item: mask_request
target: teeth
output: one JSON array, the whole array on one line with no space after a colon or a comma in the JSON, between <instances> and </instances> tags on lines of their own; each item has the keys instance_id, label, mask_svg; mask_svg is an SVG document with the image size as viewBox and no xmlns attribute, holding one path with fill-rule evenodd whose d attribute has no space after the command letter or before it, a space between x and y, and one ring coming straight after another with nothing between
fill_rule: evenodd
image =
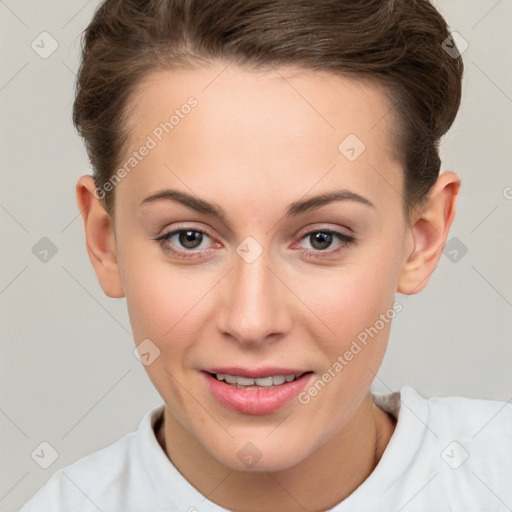
<instances>
[{"instance_id":1,"label":"teeth","mask_svg":"<svg viewBox=\"0 0 512 512\"><path fill-rule=\"evenodd\" d=\"M274 377L270 376L268 377L255 379L255 381L256 385L265 387L269 387L277 383L274 382Z\"/></svg>"},{"instance_id":2,"label":"teeth","mask_svg":"<svg viewBox=\"0 0 512 512\"><path fill-rule=\"evenodd\" d=\"M236 380L236 384L243 386L250 386L254 385L254 379L247 378L241 377L236 377L235 380Z\"/></svg>"},{"instance_id":3,"label":"teeth","mask_svg":"<svg viewBox=\"0 0 512 512\"><path fill-rule=\"evenodd\" d=\"M276 376L272 377L274 386L275 385L280 385L284 383L285 381L285 376L281 375L278 376Z\"/></svg>"},{"instance_id":4,"label":"teeth","mask_svg":"<svg viewBox=\"0 0 512 512\"><path fill-rule=\"evenodd\" d=\"M279 375L253 379L252 378L248 378L226 374L220 374L216 374L216 376L219 381L225 381L229 384L235 385L238 387L248 387L252 386L267 387L276 386L291 382L298 378L301 374L293 375Z\"/></svg>"}]
</instances>

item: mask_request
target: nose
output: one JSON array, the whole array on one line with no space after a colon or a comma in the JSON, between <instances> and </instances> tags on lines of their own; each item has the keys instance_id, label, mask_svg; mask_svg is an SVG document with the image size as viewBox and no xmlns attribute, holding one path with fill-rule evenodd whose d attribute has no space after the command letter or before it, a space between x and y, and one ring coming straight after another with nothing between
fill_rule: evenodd
<instances>
[{"instance_id":1,"label":"nose","mask_svg":"<svg viewBox=\"0 0 512 512\"><path fill-rule=\"evenodd\" d=\"M241 344L247 346L256 346L280 339L290 330L292 322L292 316L288 302L290 294L275 270L270 267L264 251L255 261L249 263L237 255L235 257L234 267L223 282L220 291L222 298L217 316L217 326L224 335L235 339Z\"/></svg>"}]
</instances>

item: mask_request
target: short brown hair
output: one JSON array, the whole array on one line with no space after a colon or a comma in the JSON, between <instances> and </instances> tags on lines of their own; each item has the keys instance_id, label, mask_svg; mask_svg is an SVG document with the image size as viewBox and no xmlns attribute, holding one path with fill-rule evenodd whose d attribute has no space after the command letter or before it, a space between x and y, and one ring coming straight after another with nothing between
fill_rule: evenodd
<instances>
[{"instance_id":1,"label":"short brown hair","mask_svg":"<svg viewBox=\"0 0 512 512\"><path fill-rule=\"evenodd\" d=\"M240 65L256 66L281 65L353 75L379 83L392 104L398 132L397 149L405 174L405 206L408 211L426 198L440 171L439 141L453 123L461 101L463 62L459 54L455 59L444 50L442 44L450 35L446 22L428 0L181 0L104 0L83 35L82 58L76 85L76 96L73 108L73 122L85 142L97 188L101 189L115 172L128 139L123 120L131 94L144 77L150 72L222 58ZM107 193L104 202L107 211L113 214L113 194Z\"/></svg>"}]
</instances>

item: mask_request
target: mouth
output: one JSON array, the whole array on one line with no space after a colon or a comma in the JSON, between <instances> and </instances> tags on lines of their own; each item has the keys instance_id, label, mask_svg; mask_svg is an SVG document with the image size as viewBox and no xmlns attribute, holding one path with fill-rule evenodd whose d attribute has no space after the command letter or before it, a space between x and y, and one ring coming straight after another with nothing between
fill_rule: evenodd
<instances>
[{"instance_id":1,"label":"mouth","mask_svg":"<svg viewBox=\"0 0 512 512\"><path fill-rule=\"evenodd\" d=\"M207 389L212 397L221 405L237 412L252 415L269 414L275 412L291 402L314 378L314 372L307 370L281 369L271 369L249 370L237 368L204 369L201 372L206 382Z\"/></svg>"},{"instance_id":2,"label":"mouth","mask_svg":"<svg viewBox=\"0 0 512 512\"><path fill-rule=\"evenodd\" d=\"M253 378L225 373L220 373L206 372L212 377L231 386L238 388L251 389L257 389L274 387L293 382L299 379L305 374L312 373L310 370L306 372L290 373L284 374L270 375L263 377Z\"/></svg>"}]
</instances>

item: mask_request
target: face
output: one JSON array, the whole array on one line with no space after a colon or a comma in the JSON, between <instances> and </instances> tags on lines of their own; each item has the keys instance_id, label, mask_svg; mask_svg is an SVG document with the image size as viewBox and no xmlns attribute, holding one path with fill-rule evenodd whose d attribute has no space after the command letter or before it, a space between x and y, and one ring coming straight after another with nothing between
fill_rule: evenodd
<instances>
[{"instance_id":1,"label":"face","mask_svg":"<svg viewBox=\"0 0 512 512\"><path fill-rule=\"evenodd\" d=\"M167 415L218 461L231 468L247 470L243 450L263 455L257 470L281 470L299 463L344 430L356 413L382 361L390 329L399 273L408 253L409 230L402 208L403 171L393 154L389 106L379 88L352 79L291 69L256 71L222 64L190 70L156 73L139 85L129 108L130 149L121 160L134 164L115 188L115 226L117 259L136 344L146 341L152 362L145 369L165 402ZM258 389L239 388L215 377L215 373L248 378L237 383ZM309 201L319 196L331 197L329 201Z\"/></svg>"}]
</instances>

